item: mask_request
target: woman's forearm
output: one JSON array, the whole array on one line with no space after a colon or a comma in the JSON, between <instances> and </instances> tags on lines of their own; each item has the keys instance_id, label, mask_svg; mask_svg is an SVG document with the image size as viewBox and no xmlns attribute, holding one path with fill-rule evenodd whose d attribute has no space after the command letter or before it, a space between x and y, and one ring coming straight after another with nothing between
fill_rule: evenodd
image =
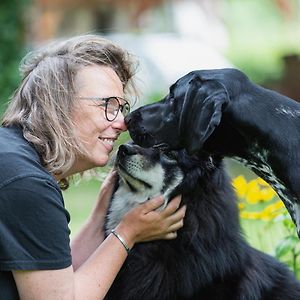
<instances>
[{"instance_id":1,"label":"woman's forearm","mask_svg":"<svg viewBox=\"0 0 300 300\"><path fill-rule=\"evenodd\" d=\"M100 245L104 240L104 236L103 225L101 222L94 221L90 218L71 242L71 248L72 262L74 270L75 271L89 258L91 254L93 254Z\"/></svg>"},{"instance_id":2,"label":"woman's forearm","mask_svg":"<svg viewBox=\"0 0 300 300\"><path fill-rule=\"evenodd\" d=\"M127 253L124 247L116 237L111 233L90 257L79 267L75 273L75 291L76 299L88 299L85 295L97 295L97 299L103 299L111 286L115 278L123 264L127 256Z\"/></svg>"}]
</instances>

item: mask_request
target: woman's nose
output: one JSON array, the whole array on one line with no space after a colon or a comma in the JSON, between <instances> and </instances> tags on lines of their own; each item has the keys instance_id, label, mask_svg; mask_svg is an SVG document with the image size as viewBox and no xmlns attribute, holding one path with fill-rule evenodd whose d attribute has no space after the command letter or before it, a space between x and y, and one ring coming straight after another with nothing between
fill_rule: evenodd
<instances>
[{"instance_id":1,"label":"woman's nose","mask_svg":"<svg viewBox=\"0 0 300 300\"><path fill-rule=\"evenodd\" d=\"M116 119L112 121L112 127L121 131L126 131L127 129L126 124L125 126L124 115L123 117L122 113L119 113L116 118Z\"/></svg>"}]
</instances>

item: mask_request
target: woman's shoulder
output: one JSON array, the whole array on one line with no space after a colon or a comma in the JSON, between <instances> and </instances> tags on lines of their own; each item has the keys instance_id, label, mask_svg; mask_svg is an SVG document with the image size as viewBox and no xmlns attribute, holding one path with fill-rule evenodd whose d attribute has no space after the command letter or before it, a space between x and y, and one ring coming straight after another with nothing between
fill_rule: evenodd
<instances>
[{"instance_id":1,"label":"woman's shoulder","mask_svg":"<svg viewBox=\"0 0 300 300\"><path fill-rule=\"evenodd\" d=\"M23 136L22 130L17 127L0 127L0 171L0 188L4 185L15 180L22 178L36 176L34 177L44 178L56 184L55 181L48 171L41 165L40 159L35 149Z\"/></svg>"},{"instance_id":2,"label":"woman's shoulder","mask_svg":"<svg viewBox=\"0 0 300 300\"><path fill-rule=\"evenodd\" d=\"M23 133L21 128L17 127L0 127L0 155L6 155L11 153L16 155L16 156L27 153L25 154L36 156L37 158L37 153L29 142L24 138Z\"/></svg>"}]
</instances>

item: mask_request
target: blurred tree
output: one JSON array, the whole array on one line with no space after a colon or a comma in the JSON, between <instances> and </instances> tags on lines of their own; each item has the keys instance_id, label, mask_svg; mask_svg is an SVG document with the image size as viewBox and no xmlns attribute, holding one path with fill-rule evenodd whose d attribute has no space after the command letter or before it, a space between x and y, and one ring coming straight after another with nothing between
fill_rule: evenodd
<instances>
[{"instance_id":1,"label":"blurred tree","mask_svg":"<svg viewBox=\"0 0 300 300\"><path fill-rule=\"evenodd\" d=\"M30 0L1 0L0 3L0 76L0 113L1 115L9 98L17 86L19 80L18 71L18 65L20 60L24 53L25 27L25 9Z\"/></svg>"},{"instance_id":2,"label":"blurred tree","mask_svg":"<svg viewBox=\"0 0 300 300\"><path fill-rule=\"evenodd\" d=\"M233 63L233 64L247 73L251 79L261 84L271 81L281 80L284 70L284 56L297 55L300 53L299 39L300 37L300 0L267 0L263 1L259 0L223 0L224 18L229 34L229 46L227 51L228 57Z\"/></svg>"}]
</instances>

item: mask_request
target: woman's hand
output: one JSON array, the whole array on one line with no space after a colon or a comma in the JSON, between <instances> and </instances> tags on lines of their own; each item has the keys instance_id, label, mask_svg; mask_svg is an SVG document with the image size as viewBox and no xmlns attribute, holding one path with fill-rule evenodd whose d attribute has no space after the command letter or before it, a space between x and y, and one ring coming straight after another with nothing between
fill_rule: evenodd
<instances>
[{"instance_id":1,"label":"woman's hand","mask_svg":"<svg viewBox=\"0 0 300 300\"><path fill-rule=\"evenodd\" d=\"M116 230L125 240L130 248L137 242L141 242L162 239L173 239L177 237L177 230L183 226L183 221L186 210L186 206L182 206L179 210L181 200L181 196L177 196L169 203L165 209L161 211L157 210L164 202L163 195L158 197L154 198L128 212L117 227Z\"/></svg>"}]
</instances>

